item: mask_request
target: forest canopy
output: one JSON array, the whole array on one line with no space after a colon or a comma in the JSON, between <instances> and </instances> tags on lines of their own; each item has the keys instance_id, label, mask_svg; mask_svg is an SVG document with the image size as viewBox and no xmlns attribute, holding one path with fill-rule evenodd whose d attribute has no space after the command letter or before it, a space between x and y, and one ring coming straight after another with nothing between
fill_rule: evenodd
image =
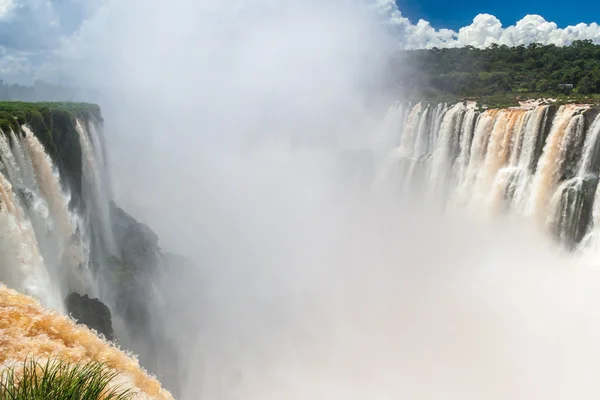
<instances>
[{"instance_id":1,"label":"forest canopy","mask_svg":"<svg viewBox=\"0 0 600 400\"><path fill-rule=\"evenodd\" d=\"M399 55L402 66L398 82L403 93L427 99L439 99L451 97L474 98L495 95L509 95L515 97L530 97L534 95L544 95L548 96L566 94L585 96L600 94L600 45L596 45L590 40L578 40L567 46L533 44L511 47L504 45L493 44L487 48L480 49L470 46L459 48L453 48L403 51Z\"/></svg>"},{"instance_id":2,"label":"forest canopy","mask_svg":"<svg viewBox=\"0 0 600 400\"><path fill-rule=\"evenodd\" d=\"M537 43L512 47L494 44L484 49L469 46L458 48L407 50L398 52L391 62L386 81L385 89L410 100L444 101L462 99L481 99L490 104L501 105L513 104L520 98L556 97L565 102L581 101L600 102L600 46L589 40L577 40L568 46L544 45ZM29 86L10 84L0 79L0 101L57 101L66 102L97 101L100 93L95 90L71 87L38 81Z\"/></svg>"}]
</instances>

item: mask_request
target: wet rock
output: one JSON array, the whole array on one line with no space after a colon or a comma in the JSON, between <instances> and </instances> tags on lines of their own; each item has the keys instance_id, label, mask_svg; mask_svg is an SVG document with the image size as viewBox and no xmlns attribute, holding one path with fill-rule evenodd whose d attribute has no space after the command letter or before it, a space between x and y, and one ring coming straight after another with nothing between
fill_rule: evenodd
<instances>
[{"instance_id":1,"label":"wet rock","mask_svg":"<svg viewBox=\"0 0 600 400\"><path fill-rule=\"evenodd\" d=\"M110 310L106 305L99 300L91 298L87 295L81 295L73 291L66 297L65 301L68 313L79 323L85 325L103 335L109 340L115 340Z\"/></svg>"},{"instance_id":2,"label":"wet rock","mask_svg":"<svg viewBox=\"0 0 600 400\"><path fill-rule=\"evenodd\" d=\"M115 234L115 238L118 244L122 261L126 264L134 267L136 271L154 272L160 266L160 248L158 244L159 237L145 224L137 221L123 210L117 207L113 203L112 208L113 229Z\"/></svg>"},{"instance_id":3,"label":"wet rock","mask_svg":"<svg viewBox=\"0 0 600 400\"><path fill-rule=\"evenodd\" d=\"M33 203L35 199L35 195L34 194L30 189L23 187L15 187L16 191L17 194L23 203L27 208L30 208Z\"/></svg>"}]
</instances>

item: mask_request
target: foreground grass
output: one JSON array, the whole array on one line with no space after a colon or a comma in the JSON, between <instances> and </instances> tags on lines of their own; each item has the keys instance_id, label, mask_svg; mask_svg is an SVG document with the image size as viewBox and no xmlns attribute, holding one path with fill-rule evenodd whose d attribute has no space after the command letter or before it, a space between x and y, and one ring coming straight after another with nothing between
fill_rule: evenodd
<instances>
[{"instance_id":1,"label":"foreground grass","mask_svg":"<svg viewBox=\"0 0 600 400\"><path fill-rule=\"evenodd\" d=\"M118 386L110 385L117 374L102 364L94 362L81 363L77 362L73 363L59 359L52 359L45 362L40 362L34 359L28 359L22 364L4 370L0 375L0 400L120 400L130 400L136 394L130 390L120 390Z\"/></svg>"}]
</instances>

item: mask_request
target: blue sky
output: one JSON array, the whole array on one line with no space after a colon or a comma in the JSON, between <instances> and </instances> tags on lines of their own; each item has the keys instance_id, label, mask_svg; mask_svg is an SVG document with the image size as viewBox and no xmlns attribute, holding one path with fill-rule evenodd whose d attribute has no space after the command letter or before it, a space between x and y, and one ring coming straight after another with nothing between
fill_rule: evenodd
<instances>
[{"instance_id":1,"label":"blue sky","mask_svg":"<svg viewBox=\"0 0 600 400\"><path fill-rule=\"evenodd\" d=\"M483 13L495 15L505 26L513 25L528 14L539 14L548 21L553 21L560 27L582 23L600 22L600 1L586 0L576 2L577 6L573 6L574 2L546 0L504 0L500 1L496 0L456 2L437 0L396 0L396 3L404 16L408 18L412 23L417 23L419 19L427 20L436 28L446 28L456 30L471 23L476 15Z\"/></svg>"},{"instance_id":2,"label":"blue sky","mask_svg":"<svg viewBox=\"0 0 600 400\"><path fill-rule=\"evenodd\" d=\"M557 2L550 0L493 0L458 2L443 0L355 0L372 6L397 39L398 46L409 49L419 48L472 46L485 48L494 42L511 46L535 43L566 45L577 39L589 39L600 43L600 0L585 0L577 2ZM126 33L130 33L129 18L155 18L154 11L147 6L149 0L0 0L0 80L27 83L36 78L48 79L62 74L61 65L68 65L83 58L82 54L95 54L98 43L118 48L120 39L115 39L115 29L120 27ZM170 0L169 9L177 10L177 4L218 4L226 9L225 15L235 17L240 9L256 9L275 0ZM286 5L286 0L276 0ZM173 22L180 16L174 15Z\"/></svg>"}]
</instances>

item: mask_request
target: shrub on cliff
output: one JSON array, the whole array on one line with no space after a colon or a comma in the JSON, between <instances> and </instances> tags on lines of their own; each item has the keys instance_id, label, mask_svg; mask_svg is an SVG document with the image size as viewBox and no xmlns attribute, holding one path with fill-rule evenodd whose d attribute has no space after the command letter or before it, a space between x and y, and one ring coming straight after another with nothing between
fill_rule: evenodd
<instances>
[{"instance_id":1,"label":"shrub on cliff","mask_svg":"<svg viewBox=\"0 0 600 400\"><path fill-rule=\"evenodd\" d=\"M100 400L129 400L136 394L129 390L120 390L118 386L111 385L117 374L98 362L70 362L60 359L51 359L45 362L41 362L32 358L25 361L22 365L18 365L5 369L0 375L0 400Z\"/></svg>"}]
</instances>

